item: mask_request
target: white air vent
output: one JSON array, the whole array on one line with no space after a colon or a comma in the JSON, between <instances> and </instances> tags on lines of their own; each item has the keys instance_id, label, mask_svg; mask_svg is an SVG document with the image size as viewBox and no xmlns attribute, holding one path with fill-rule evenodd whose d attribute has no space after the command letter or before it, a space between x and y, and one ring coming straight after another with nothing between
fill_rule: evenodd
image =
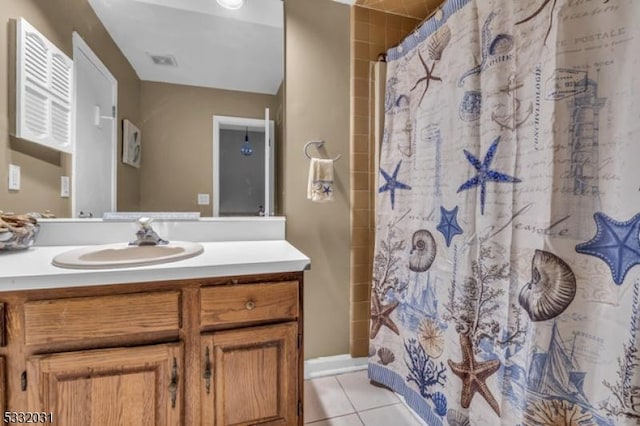
<instances>
[{"instance_id":1,"label":"white air vent","mask_svg":"<svg viewBox=\"0 0 640 426\"><path fill-rule=\"evenodd\" d=\"M152 61L155 65L164 66L168 66L177 67L177 63L174 56L170 55L159 55L149 54L150 57Z\"/></svg>"},{"instance_id":2,"label":"white air vent","mask_svg":"<svg viewBox=\"0 0 640 426\"><path fill-rule=\"evenodd\" d=\"M17 24L16 97L17 117L16 132L17 137L67 152L72 152L72 132L73 66L72 60L68 57L25 20L21 18Z\"/></svg>"}]
</instances>

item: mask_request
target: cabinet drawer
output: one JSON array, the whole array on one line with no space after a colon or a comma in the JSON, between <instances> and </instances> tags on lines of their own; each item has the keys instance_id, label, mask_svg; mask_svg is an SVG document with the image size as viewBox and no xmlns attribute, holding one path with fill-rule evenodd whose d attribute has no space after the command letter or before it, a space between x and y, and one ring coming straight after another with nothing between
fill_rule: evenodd
<instances>
[{"instance_id":1,"label":"cabinet drawer","mask_svg":"<svg viewBox=\"0 0 640 426\"><path fill-rule=\"evenodd\" d=\"M293 319L297 318L299 309L298 294L299 288L297 281L269 283L207 287L201 289L201 327L221 327L230 324L245 324L278 320Z\"/></svg>"},{"instance_id":2,"label":"cabinet drawer","mask_svg":"<svg viewBox=\"0 0 640 426\"><path fill-rule=\"evenodd\" d=\"M82 297L26 302L24 306L25 322L25 344L30 345L49 344L87 340L91 341L129 335L136 337L156 333L178 331L180 327L180 295L178 291L169 291L106 296Z\"/></svg>"}]
</instances>

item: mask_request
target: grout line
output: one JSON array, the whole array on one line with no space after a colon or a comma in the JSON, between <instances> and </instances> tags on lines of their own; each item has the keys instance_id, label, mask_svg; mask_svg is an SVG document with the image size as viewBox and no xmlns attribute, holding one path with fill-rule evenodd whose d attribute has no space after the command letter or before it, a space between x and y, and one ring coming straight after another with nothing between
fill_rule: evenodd
<instances>
[{"instance_id":1,"label":"grout line","mask_svg":"<svg viewBox=\"0 0 640 426\"><path fill-rule=\"evenodd\" d=\"M401 405L403 404L399 401L396 402L387 404L375 407L365 409L358 412L359 413L369 412L370 411L393 406L397 405Z\"/></svg>"},{"instance_id":2,"label":"grout line","mask_svg":"<svg viewBox=\"0 0 640 426\"><path fill-rule=\"evenodd\" d=\"M402 402L394 392L389 389L385 389L396 397L396 401L392 403L387 403L373 407L358 411L357 410L354 404L349 397L349 396L342 384L338 378L337 379L338 375L334 376L335 377L347 398L351 404L354 409L354 411L358 416L363 424L364 424L358 413L369 411L380 408L387 407L399 404L402 404ZM371 383L370 386L374 386ZM349 374L348 372L344 374Z\"/></svg>"},{"instance_id":3,"label":"grout line","mask_svg":"<svg viewBox=\"0 0 640 426\"><path fill-rule=\"evenodd\" d=\"M338 380L337 376L338 375L334 376L340 387L345 395L347 399L351 405L355 413L357 413L357 410L355 406L345 389L340 381L341 380Z\"/></svg>"},{"instance_id":4,"label":"grout line","mask_svg":"<svg viewBox=\"0 0 640 426\"><path fill-rule=\"evenodd\" d=\"M329 420L337 419L354 415L354 414L357 415L357 413L355 411L354 413L350 413L342 415L332 417L324 419L320 419L315 421L311 423L305 423L305 425L312 425L317 424L321 422L325 422ZM359 417L358 415L358 419L363 423Z\"/></svg>"},{"instance_id":5,"label":"grout line","mask_svg":"<svg viewBox=\"0 0 640 426\"><path fill-rule=\"evenodd\" d=\"M329 420L333 418L346 416L348 415L355 414L356 412L355 408L348 397L348 396L342 387L336 375L333 375L329 376L325 376L316 378L319 379L325 379L332 378L337 382L339 386L353 410L352 412L339 415L340 416L326 417L314 420L313 423L304 423L304 425L316 423ZM314 379L306 379L305 381L311 382Z\"/></svg>"}]
</instances>

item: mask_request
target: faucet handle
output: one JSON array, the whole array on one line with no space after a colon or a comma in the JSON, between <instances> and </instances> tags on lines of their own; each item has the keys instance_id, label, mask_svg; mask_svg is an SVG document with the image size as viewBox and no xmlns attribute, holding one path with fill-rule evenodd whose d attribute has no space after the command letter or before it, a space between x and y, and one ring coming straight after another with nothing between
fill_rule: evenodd
<instances>
[{"instance_id":1,"label":"faucet handle","mask_svg":"<svg viewBox=\"0 0 640 426\"><path fill-rule=\"evenodd\" d=\"M152 222L153 222L153 219L154 218L142 216L144 217L140 217L137 222L142 229L149 229Z\"/></svg>"}]
</instances>

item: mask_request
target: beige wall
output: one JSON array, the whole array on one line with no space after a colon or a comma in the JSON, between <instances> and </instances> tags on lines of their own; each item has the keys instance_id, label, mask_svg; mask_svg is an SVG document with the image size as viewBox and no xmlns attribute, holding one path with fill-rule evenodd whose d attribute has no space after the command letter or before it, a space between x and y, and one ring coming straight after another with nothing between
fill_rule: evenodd
<instances>
[{"instance_id":1,"label":"beige wall","mask_svg":"<svg viewBox=\"0 0 640 426\"><path fill-rule=\"evenodd\" d=\"M305 359L347 353L349 349L349 262L350 250L349 207L350 186L349 178L349 7L330 0L285 0L285 56L286 60L285 81L285 132L286 146L282 165L283 173L284 213L287 217L287 239L311 258L311 270L305 273L304 315L305 339ZM326 139L326 151L329 156L343 155L335 164L335 203L314 204L306 198L306 186L309 163L303 153L304 142L314 139Z\"/></svg>"},{"instance_id":2,"label":"beige wall","mask_svg":"<svg viewBox=\"0 0 640 426\"><path fill-rule=\"evenodd\" d=\"M139 100L140 81L135 72L109 35L85 0L0 0L0 22L2 34L0 45L0 210L21 212L51 210L59 217L70 217L70 200L60 198L60 175L70 175L70 156L32 143L16 139L10 135L15 128L15 22L10 20L23 17L70 57L72 57L72 31L77 31L118 80L118 119L127 118L137 123L139 117ZM122 210L137 210L139 197L138 170L125 166L119 160L118 175L118 208ZM10 163L21 165L22 189L17 192L9 192L7 182L8 167ZM121 141L121 125L118 125L118 141ZM118 143L120 159L121 143Z\"/></svg>"},{"instance_id":3,"label":"beige wall","mask_svg":"<svg viewBox=\"0 0 640 426\"><path fill-rule=\"evenodd\" d=\"M141 201L140 209L144 211L198 211L204 216L212 216L212 206L197 206L197 193L209 193L213 199L212 168L213 116L217 115L253 118L264 118L264 109L268 107L273 115L278 109L278 96L142 81L140 104L142 115L139 125L142 135L142 147L140 186Z\"/></svg>"}]
</instances>

